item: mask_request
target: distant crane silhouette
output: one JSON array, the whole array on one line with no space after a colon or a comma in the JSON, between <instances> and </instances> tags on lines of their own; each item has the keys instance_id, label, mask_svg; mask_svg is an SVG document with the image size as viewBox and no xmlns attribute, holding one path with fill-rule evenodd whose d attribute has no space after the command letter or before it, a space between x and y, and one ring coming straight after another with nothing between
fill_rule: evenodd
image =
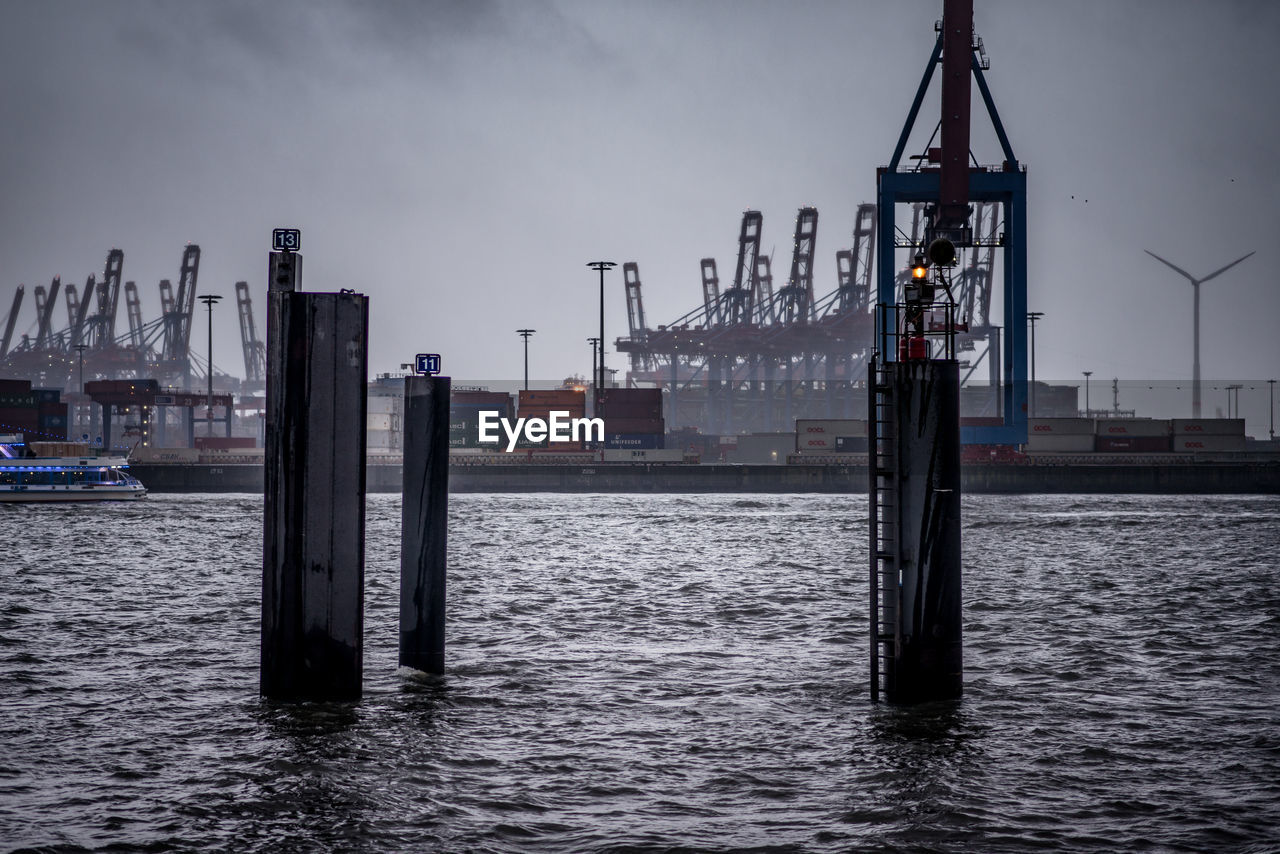
<instances>
[{"instance_id":1,"label":"distant crane silhouette","mask_svg":"<svg viewBox=\"0 0 1280 854\"><path fill-rule=\"evenodd\" d=\"M1201 418L1200 324L1200 285L1216 277L1254 254L1254 250L1215 271L1198 279L1172 263L1150 251L1144 249L1145 252L1177 272L1190 281L1193 287L1194 295L1193 326L1193 363L1192 418Z\"/></svg>"}]
</instances>

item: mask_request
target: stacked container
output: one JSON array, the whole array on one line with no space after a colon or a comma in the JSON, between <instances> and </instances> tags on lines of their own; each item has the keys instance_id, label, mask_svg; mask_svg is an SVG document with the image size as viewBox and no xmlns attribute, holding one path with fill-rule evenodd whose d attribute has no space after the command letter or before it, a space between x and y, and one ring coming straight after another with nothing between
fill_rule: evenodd
<instances>
[{"instance_id":1,"label":"stacked container","mask_svg":"<svg viewBox=\"0 0 1280 854\"><path fill-rule=\"evenodd\" d=\"M1129 453L1168 453L1171 448L1170 432L1172 423L1166 419L1098 419L1096 423L1095 433L1096 437L1095 449L1099 452L1110 453L1120 452Z\"/></svg>"},{"instance_id":2,"label":"stacked container","mask_svg":"<svg viewBox=\"0 0 1280 854\"><path fill-rule=\"evenodd\" d=\"M1028 439L1026 450L1030 453L1092 453L1095 449L1096 440L1093 420L1088 418L1036 418L1030 420L1028 427Z\"/></svg>"},{"instance_id":3,"label":"stacked container","mask_svg":"<svg viewBox=\"0 0 1280 854\"><path fill-rule=\"evenodd\" d=\"M616 388L602 390L596 398L595 415L604 420L606 449L659 450L665 448L665 422L663 416L663 396L661 388Z\"/></svg>"},{"instance_id":4,"label":"stacked container","mask_svg":"<svg viewBox=\"0 0 1280 854\"><path fill-rule=\"evenodd\" d=\"M1186 453L1232 451L1244 451L1246 444L1243 419L1173 419L1172 424L1172 435L1173 451L1177 453Z\"/></svg>"},{"instance_id":5,"label":"stacked container","mask_svg":"<svg viewBox=\"0 0 1280 854\"><path fill-rule=\"evenodd\" d=\"M39 430L39 413L37 396L32 392L30 381L5 379L0 381L0 433L34 433Z\"/></svg>"},{"instance_id":6,"label":"stacked container","mask_svg":"<svg viewBox=\"0 0 1280 854\"><path fill-rule=\"evenodd\" d=\"M834 419L820 420L796 419L795 448L797 453L823 454L844 453L865 453L867 449L867 422L862 419Z\"/></svg>"},{"instance_id":7,"label":"stacked container","mask_svg":"<svg viewBox=\"0 0 1280 854\"><path fill-rule=\"evenodd\" d=\"M454 448L494 448L492 444L483 445L478 442L480 416L482 412L496 413L496 417L511 420L512 408L511 396L505 392L474 391L456 390L451 393L450 404L450 424L449 445ZM505 449L504 432L499 428L496 432Z\"/></svg>"},{"instance_id":8,"label":"stacked container","mask_svg":"<svg viewBox=\"0 0 1280 854\"><path fill-rule=\"evenodd\" d=\"M569 389L557 390L523 390L519 392L517 416L524 419L537 418L550 423L552 412L563 413L560 418L576 419L585 418L586 392ZM548 439L540 442L531 442L522 437L517 443L517 449L542 449L554 451L571 451L583 449L583 432L579 431L579 441L558 442L552 443ZM505 434L502 434L502 449L505 450Z\"/></svg>"}]
</instances>

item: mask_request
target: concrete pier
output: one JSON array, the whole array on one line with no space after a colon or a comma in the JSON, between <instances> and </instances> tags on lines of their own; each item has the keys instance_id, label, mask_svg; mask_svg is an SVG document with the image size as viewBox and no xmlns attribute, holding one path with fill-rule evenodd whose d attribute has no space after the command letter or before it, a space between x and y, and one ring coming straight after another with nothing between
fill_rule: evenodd
<instances>
[{"instance_id":1,"label":"concrete pier","mask_svg":"<svg viewBox=\"0 0 1280 854\"><path fill-rule=\"evenodd\" d=\"M261 691L268 698L287 700L358 700L362 690L366 384L368 300L362 294L299 292L301 258L294 253L272 253L268 310Z\"/></svg>"},{"instance_id":2,"label":"concrete pier","mask_svg":"<svg viewBox=\"0 0 1280 854\"><path fill-rule=\"evenodd\" d=\"M414 376L405 379L405 393L399 665L434 674L444 673L449 447L449 404L451 381L448 377Z\"/></svg>"}]
</instances>

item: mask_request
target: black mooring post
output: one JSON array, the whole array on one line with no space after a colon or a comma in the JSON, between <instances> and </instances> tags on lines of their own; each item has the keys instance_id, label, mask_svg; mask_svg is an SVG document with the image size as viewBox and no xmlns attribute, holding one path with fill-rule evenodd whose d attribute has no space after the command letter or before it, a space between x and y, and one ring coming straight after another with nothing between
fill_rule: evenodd
<instances>
[{"instance_id":1,"label":"black mooring post","mask_svg":"<svg viewBox=\"0 0 1280 854\"><path fill-rule=\"evenodd\" d=\"M263 581L261 653L261 691L264 696L286 701L359 699L362 688L366 385L368 300L355 293L307 293L299 292L301 257L292 253L271 253L268 305Z\"/></svg>"},{"instance_id":2,"label":"black mooring post","mask_svg":"<svg viewBox=\"0 0 1280 854\"><path fill-rule=\"evenodd\" d=\"M961 507L958 364L955 360L899 361L893 365L901 473L900 513L901 577L898 604L901 643L890 666L889 701L903 703L960 698L963 676L961 588Z\"/></svg>"},{"instance_id":3,"label":"black mooring post","mask_svg":"<svg viewBox=\"0 0 1280 854\"><path fill-rule=\"evenodd\" d=\"M448 490L449 426L451 380L447 377L411 376L405 382L399 665L428 673L444 673Z\"/></svg>"}]
</instances>

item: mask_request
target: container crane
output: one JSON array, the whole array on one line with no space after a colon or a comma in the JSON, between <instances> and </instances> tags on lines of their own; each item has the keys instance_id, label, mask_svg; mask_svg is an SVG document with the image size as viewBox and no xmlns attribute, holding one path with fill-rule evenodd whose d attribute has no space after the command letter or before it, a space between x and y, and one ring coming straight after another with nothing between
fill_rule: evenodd
<instances>
[{"instance_id":1,"label":"container crane","mask_svg":"<svg viewBox=\"0 0 1280 854\"><path fill-rule=\"evenodd\" d=\"M235 283L235 288L245 367L245 378L247 383L260 384L265 382L265 343L258 338L253 318L251 298L248 284L244 280Z\"/></svg>"}]
</instances>

